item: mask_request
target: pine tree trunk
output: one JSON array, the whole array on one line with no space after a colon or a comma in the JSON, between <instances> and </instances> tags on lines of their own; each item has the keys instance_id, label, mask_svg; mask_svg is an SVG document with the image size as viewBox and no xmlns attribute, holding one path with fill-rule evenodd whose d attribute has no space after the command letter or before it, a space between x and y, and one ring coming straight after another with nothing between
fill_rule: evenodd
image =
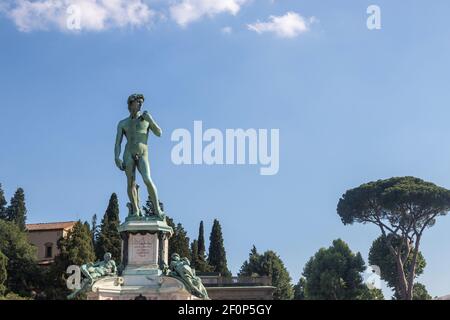
<instances>
[{"instance_id":1,"label":"pine tree trunk","mask_svg":"<svg viewBox=\"0 0 450 320\"><path fill-rule=\"evenodd\" d=\"M407 296L407 300L413 300L413 295L414 281L416 269L417 258L419 250L420 239L419 235L416 240L413 257L408 276L408 285Z\"/></svg>"},{"instance_id":2,"label":"pine tree trunk","mask_svg":"<svg viewBox=\"0 0 450 320\"><path fill-rule=\"evenodd\" d=\"M408 283L405 274L403 264L401 260L401 256L399 255L395 255L396 259L397 271L399 277L398 282L399 295L401 300L408 300Z\"/></svg>"}]
</instances>

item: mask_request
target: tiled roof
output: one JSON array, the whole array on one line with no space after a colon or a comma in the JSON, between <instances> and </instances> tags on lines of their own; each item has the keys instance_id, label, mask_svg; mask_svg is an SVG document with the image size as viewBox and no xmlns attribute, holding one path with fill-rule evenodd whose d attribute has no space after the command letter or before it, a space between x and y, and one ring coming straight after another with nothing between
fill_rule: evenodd
<instances>
[{"instance_id":1,"label":"tiled roof","mask_svg":"<svg viewBox=\"0 0 450 320\"><path fill-rule=\"evenodd\" d=\"M28 231L35 231L52 230L56 230L67 229L72 228L76 221L67 221L65 222L59 222L43 223L31 224L27 224L26 227Z\"/></svg>"}]
</instances>

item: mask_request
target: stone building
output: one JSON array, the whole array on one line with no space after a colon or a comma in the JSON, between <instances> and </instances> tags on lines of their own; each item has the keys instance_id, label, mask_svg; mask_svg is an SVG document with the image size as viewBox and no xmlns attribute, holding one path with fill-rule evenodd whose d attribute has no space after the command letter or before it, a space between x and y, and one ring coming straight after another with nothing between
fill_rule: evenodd
<instances>
[{"instance_id":1,"label":"stone building","mask_svg":"<svg viewBox=\"0 0 450 320\"><path fill-rule=\"evenodd\" d=\"M76 222L74 221L68 221L66 222L42 223L31 224L27 224L26 226L28 233L28 238L29 242L37 248L37 253L38 263L41 265L46 265L51 264L54 260L55 256L59 254L57 246L57 242L61 237L65 237L70 230L72 229Z\"/></svg>"},{"instance_id":2,"label":"stone building","mask_svg":"<svg viewBox=\"0 0 450 320\"><path fill-rule=\"evenodd\" d=\"M201 278L204 285L207 290L209 297L213 300L273 300L273 294L276 288L272 286L272 282L271 277L266 276L250 277L223 277L218 273L198 273L198 276Z\"/></svg>"}]
</instances>

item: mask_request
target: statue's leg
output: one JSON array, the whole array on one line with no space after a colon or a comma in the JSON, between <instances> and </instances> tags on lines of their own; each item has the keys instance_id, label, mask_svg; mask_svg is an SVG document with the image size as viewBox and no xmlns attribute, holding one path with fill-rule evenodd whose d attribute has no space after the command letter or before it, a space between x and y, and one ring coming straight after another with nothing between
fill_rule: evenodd
<instances>
[{"instance_id":1,"label":"statue's leg","mask_svg":"<svg viewBox=\"0 0 450 320\"><path fill-rule=\"evenodd\" d=\"M126 159L125 160L125 171L127 178L127 191L130 202L132 206L133 215L139 215L140 213L139 205L138 201L136 183L136 176L135 172L136 170L136 166L134 162L135 161L130 158Z\"/></svg>"},{"instance_id":2,"label":"statue's leg","mask_svg":"<svg viewBox=\"0 0 450 320\"><path fill-rule=\"evenodd\" d=\"M149 163L147 155L145 155L139 159L138 165L138 169L142 176L144 182L147 188L149 196L152 202L155 209L155 213L160 216L164 214L163 213L159 205L159 199L157 194L157 190L151 179Z\"/></svg>"},{"instance_id":3,"label":"statue's leg","mask_svg":"<svg viewBox=\"0 0 450 320\"><path fill-rule=\"evenodd\" d=\"M136 196L138 207L140 206L140 201L139 190L139 186L140 185L136 184ZM139 207L140 216L141 215L143 216L144 215L142 211L141 211Z\"/></svg>"},{"instance_id":4,"label":"statue's leg","mask_svg":"<svg viewBox=\"0 0 450 320\"><path fill-rule=\"evenodd\" d=\"M81 267L81 271L85 276L86 277L85 282L87 281L89 283L93 283L93 279L94 280L91 274L86 265L82 265Z\"/></svg>"}]
</instances>

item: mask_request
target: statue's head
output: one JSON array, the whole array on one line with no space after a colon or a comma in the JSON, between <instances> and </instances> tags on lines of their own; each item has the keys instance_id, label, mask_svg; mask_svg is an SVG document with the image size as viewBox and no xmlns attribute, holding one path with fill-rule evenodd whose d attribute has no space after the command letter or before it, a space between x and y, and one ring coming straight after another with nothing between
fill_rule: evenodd
<instances>
[{"instance_id":1,"label":"statue's head","mask_svg":"<svg viewBox=\"0 0 450 320\"><path fill-rule=\"evenodd\" d=\"M179 261L180 259L180 255L177 253L173 253L171 256L171 260L175 261Z\"/></svg>"},{"instance_id":2,"label":"statue's head","mask_svg":"<svg viewBox=\"0 0 450 320\"><path fill-rule=\"evenodd\" d=\"M128 97L128 102L127 100L128 105L128 109L130 113L134 114L138 112L141 108L145 100L144 95L140 94L133 94Z\"/></svg>"},{"instance_id":3,"label":"statue's head","mask_svg":"<svg viewBox=\"0 0 450 320\"><path fill-rule=\"evenodd\" d=\"M110 261L112 257L111 253L108 252L104 254L104 261L106 262Z\"/></svg>"}]
</instances>

